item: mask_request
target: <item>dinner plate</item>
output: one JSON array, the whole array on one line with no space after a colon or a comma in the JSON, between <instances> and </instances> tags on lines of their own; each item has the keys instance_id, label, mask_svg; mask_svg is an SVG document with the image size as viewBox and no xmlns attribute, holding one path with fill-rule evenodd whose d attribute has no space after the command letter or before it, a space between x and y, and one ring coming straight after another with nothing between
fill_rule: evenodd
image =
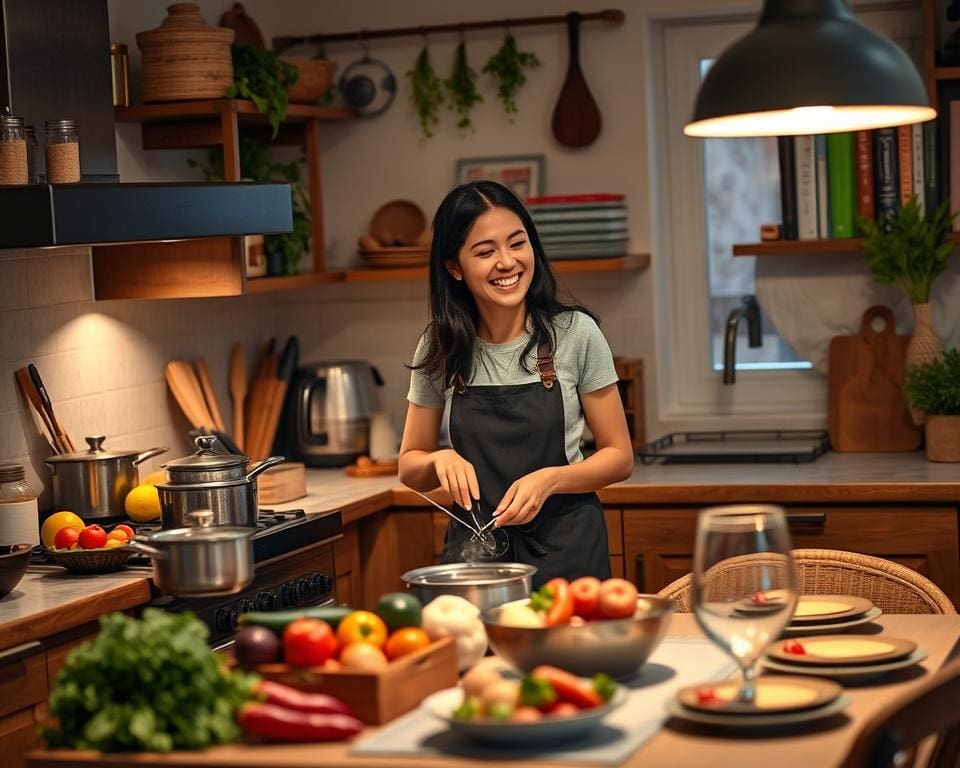
<instances>
[{"instance_id":1,"label":"dinner plate","mask_svg":"<svg viewBox=\"0 0 960 768\"><path fill-rule=\"evenodd\" d=\"M451 731L473 740L502 744L527 744L535 742L569 739L581 735L599 726L605 716L622 704L627 696L625 690L620 686L610 701L604 705L572 716L546 716L541 720L533 722L502 722L490 720L474 721L460 721L453 718L452 713L463 701L463 688L454 687L435 692L422 701L421 707L424 711L448 724Z\"/></svg>"},{"instance_id":2,"label":"dinner plate","mask_svg":"<svg viewBox=\"0 0 960 768\"><path fill-rule=\"evenodd\" d=\"M812 709L826 705L841 695L842 688L834 683L814 678L772 676L757 678L756 683L756 700L752 703L740 701L736 697L740 684L739 679L713 684L709 683L686 687L677 692L676 698L685 708L710 713L743 716L766 715ZM716 697L704 702L699 694L706 688L710 690Z\"/></svg>"},{"instance_id":3,"label":"dinner plate","mask_svg":"<svg viewBox=\"0 0 960 768\"><path fill-rule=\"evenodd\" d=\"M874 604L868 599L856 596L830 595L804 595L799 598L791 623L796 624L806 623L819 624L854 618L864 614L873 608Z\"/></svg>"},{"instance_id":4,"label":"dinner plate","mask_svg":"<svg viewBox=\"0 0 960 768\"><path fill-rule=\"evenodd\" d=\"M835 680L845 685L861 683L871 681L891 672L910 667L924 660L927 656L927 652L921 648L917 648L914 652L904 658L876 664L845 666L802 666L790 664L768 657L763 659L762 663L765 668L778 673L785 673L793 675L800 674Z\"/></svg>"},{"instance_id":5,"label":"dinner plate","mask_svg":"<svg viewBox=\"0 0 960 768\"><path fill-rule=\"evenodd\" d=\"M882 614L882 609L875 607L861 615L847 620L818 624L789 624L781 633L781 637L793 637L813 635L831 634L862 625L871 622Z\"/></svg>"},{"instance_id":6,"label":"dinner plate","mask_svg":"<svg viewBox=\"0 0 960 768\"><path fill-rule=\"evenodd\" d=\"M792 639L775 643L768 650L768 656L782 662L800 667L833 665L838 666L848 666L864 664L873 664L901 659L910 655L918 647L913 641L879 635L875 636L853 635L828 635L800 640ZM803 649L802 653L791 652L790 647L800 645Z\"/></svg>"},{"instance_id":7,"label":"dinner plate","mask_svg":"<svg viewBox=\"0 0 960 768\"><path fill-rule=\"evenodd\" d=\"M849 695L843 694L821 707L796 711L768 714L732 714L724 712L708 712L687 708L675 698L671 697L666 700L665 707L669 714L680 719L707 726L721 727L725 730L760 730L770 728L790 726L816 721L841 713L851 702Z\"/></svg>"}]
</instances>

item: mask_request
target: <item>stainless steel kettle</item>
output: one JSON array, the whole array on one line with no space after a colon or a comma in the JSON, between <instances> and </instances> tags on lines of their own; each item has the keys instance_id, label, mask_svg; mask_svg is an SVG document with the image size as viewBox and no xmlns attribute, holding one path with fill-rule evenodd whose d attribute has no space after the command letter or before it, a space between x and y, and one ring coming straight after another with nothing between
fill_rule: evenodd
<instances>
[{"instance_id":1,"label":"stainless steel kettle","mask_svg":"<svg viewBox=\"0 0 960 768\"><path fill-rule=\"evenodd\" d=\"M291 384L290 400L287 405L283 445L283 454L312 466L343 466L369 452L370 416L379 409L378 387L383 386L383 380L376 368L365 361L336 361L307 364L297 369Z\"/></svg>"}]
</instances>

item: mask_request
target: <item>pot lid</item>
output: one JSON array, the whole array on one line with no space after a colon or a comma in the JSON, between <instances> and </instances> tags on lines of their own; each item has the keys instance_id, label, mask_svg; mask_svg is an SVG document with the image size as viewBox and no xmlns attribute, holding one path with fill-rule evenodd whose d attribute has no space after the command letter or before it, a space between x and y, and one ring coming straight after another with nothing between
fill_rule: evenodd
<instances>
[{"instance_id":1,"label":"pot lid","mask_svg":"<svg viewBox=\"0 0 960 768\"><path fill-rule=\"evenodd\" d=\"M246 465L249 461L249 457L239 454L225 454L215 451L213 447L218 439L212 435L200 435L194 439L198 449L195 454L165 463L162 467L175 472L179 470L195 470L226 469Z\"/></svg>"},{"instance_id":2,"label":"pot lid","mask_svg":"<svg viewBox=\"0 0 960 768\"><path fill-rule=\"evenodd\" d=\"M67 462L88 461L95 461L107 459L120 459L140 456L141 451L107 450L101 446L106 436L99 435L84 438L90 448L86 451L58 454L45 458L47 464Z\"/></svg>"},{"instance_id":3,"label":"pot lid","mask_svg":"<svg viewBox=\"0 0 960 768\"><path fill-rule=\"evenodd\" d=\"M257 530L253 528L219 526L201 526L164 530L137 537L144 538L149 544L157 544L187 542L205 542L232 541L252 537Z\"/></svg>"}]
</instances>

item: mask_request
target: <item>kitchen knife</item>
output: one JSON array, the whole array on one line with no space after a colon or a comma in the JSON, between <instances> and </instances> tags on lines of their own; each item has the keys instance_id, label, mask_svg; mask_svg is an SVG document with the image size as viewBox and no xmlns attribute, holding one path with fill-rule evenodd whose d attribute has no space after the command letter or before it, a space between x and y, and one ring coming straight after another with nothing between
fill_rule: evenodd
<instances>
[{"instance_id":1,"label":"kitchen knife","mask_svg":"<svg viewBox=\"0 0 960 768\"><path fill-rule=\"evenodd\" d=\"M38 370L35 365L31 363L27 367L30 378L34 385L40 397L43 407L46 412L56 436L60 441L66 452L75 452L76 448L72 440L59 423L54 413L52 403L42 381Z\"/></svg>"},{"instance_id":2,"label":"kitchen knife","mask_svg":"<svg viewBox=\"0 0 960 768\"><path fill-rule=\"evenodd\" d=\"M26 368L18 368L15 373L16 378L21 390L34 409L40 416L52 442L51 446L55 454L67 452L68 450L60 441L44 408L41 397Z\"/></svg>"}]
</instances>

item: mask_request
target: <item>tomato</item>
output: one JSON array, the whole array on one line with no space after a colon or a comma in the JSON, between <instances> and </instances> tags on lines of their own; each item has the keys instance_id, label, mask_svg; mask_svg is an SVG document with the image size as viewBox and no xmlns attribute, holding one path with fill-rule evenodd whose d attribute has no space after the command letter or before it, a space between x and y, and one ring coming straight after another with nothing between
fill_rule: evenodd
<instances>
[{"instance_id":1,"label":"tomato","mask_svg":"<svg viewBox=\"0 0 960 768\"><path fill-rule=\"evenodd\" d=\"M346 616L340 623L337 630L337 637L341 645L346 646L352 643L368 643L380 648L385 644L387 637L387 628L382 619L374 613L367 611L354 611Z\"/></svg>"},{"instance_id":2,"label":"tomato","mask_svg":"<svg viewBox=\"0 0 960 768\"><path fill-rule=\"evenodd\" d=\"M570 585L570 589L574 602L574 615L588 619L596 613L601 583L596 577L586 576L575 579Z\"/></svg>"},{"instance_id":3,"label":"tomato","mask_svg":"<svg viewBox=\"0 0 960 768\"><path fill-rule=\"evenodd\" d=\"M615 619L632 617L637 609L638 591L632 583L624 579L616 578L604 580L600 587L598 601L598 612L600 618L609 619Z\"/></svg>"},{"instance_id":4,"label":"tomato","mask_svg":"<svg viewBox=\"0 0 960 768\"><path fill-rule=\"evenodd\" d=\"M554 578L549 581L531 596L530 604L533 609L544 614L544 625L549 627L568 623L573 614L574 608L574 599L571 593L569 582L561 578Z\"/></svg>"},{"instance_id":5,"label":"tomato","mask_svg":"<svg viewBox=\"0 0 960 768\"><path fill-rule=\"evenodd\" d=\"M806 653L805 647L798 641L792 640L784 643L782 648L785 653L796 655L805 655Z\"/></svg>"},{"instance_id":6,"label":"tomato","mask_svg":"<svg viewBox=\"0 0 960 768\"><path fill-rule=\"evenodd\" d=\"M79 546L84 549L96 549L104 547L108 538L107 534L101 526L94 524L85 527L79 534Z\"/></svg>"},{"instance_id":7,"label":"tomato","mask_svg":"<svg viewBox=\"0 0 960 768\"><path fill-rule=\"evenodd\" d=\"M330 625L325 622L315 619L301 618L288 625L283 634L284 661L292 666L319 666L335 655L338 645L337 639Z\"/></svg>"},{"instance_id":8,"label":"tomato","mask_svg":"<svg viewBox=\"0 0 960 768\"><path fill-rule=\"evenodd\" d=\"M388 660L380 648L368 642L354 642L343 648L339 659L343 669L370 671L375 671L383 669L388 665Z\"/></svg>"},{"instance_id":9,"label":"tomato","mask_svg":"<svg viewBox=\"0 0 960 768\"><path fill-rule=\"evenodd\" d=\"M374 611L384 622L389 630L393 631L405 627L420 627L422 622L422 605L416 597L407 593L394 592L383 595L378 601Z\"/></svg>"},{"instance_id":10,"label":"tomato","mask_svg":"<svg viewBox=\"0 0 960 768\"><path fill-rule=\"evenodd\" d=\"M113 540L119 541L121 543L126 543L130 538L124 531L120 530L112 530L107 536L108 541Z\"/></svg>"},{"instance_id":11,"label":"tomato","mask_svg":"<svg viewBox=\"0 0 960 768\"><path fill-rule=\"evenodd\" d=\"M126 534L128 540L133 538L135 536L135 532L132 527L125 524L119 524L114 527L111 533L121 531Z\"/></svg>"},{"instance_id":12,"label":"tomato","mask_svg":"<svg viewBox=\"0 0 960 768\"><path fill-rule=\"evenodd\" d=\"M431 642L425 631L416 627L404 627L393 632L387 639L384 649L387 658L392 660L428 646Z\"/></svg>"},{"instance_id":13,"label":"tomato","mask_svg":"<svg viewBox=\"0 0 960 768\"><path fill-rule=\"evenodd\" d=\"M59 549L70 549L78 546L79 533L75 528L64 527L57 532L54 541L54 548Z\"/></svg>"},{"instance_id":14,"label":"tomato","mask_svg":"<svg viewBox=\"0 0 960 768\"><path fill-rule=\"evenodd\" d=\"M720 700L713 688L705 686L696 689L696 697L699 704L707 704L719 702Z\"/></svg>"}]
</instances>

